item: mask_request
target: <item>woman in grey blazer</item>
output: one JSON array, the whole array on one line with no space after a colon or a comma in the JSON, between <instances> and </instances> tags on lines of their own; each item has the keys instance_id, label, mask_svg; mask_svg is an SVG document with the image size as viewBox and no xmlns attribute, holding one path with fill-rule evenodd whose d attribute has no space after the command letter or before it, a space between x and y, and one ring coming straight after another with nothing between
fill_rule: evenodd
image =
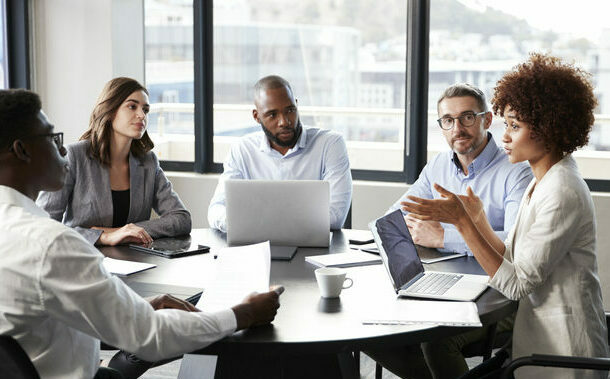
<instances>
[{"instance_id":1,"label":"woman in grey blazer","mask_svg":"<svg viewBox=\"0 0 610 379\"><path fill-rule=\"evenodd\" d=\"M190 234L191 226L191 217L161 169L156 155L151 151L154 145L146 131L149 108L148 91L134 79L119 77L108 82L104 88L91 115L88 129L78 142L67 146L69 170L63 190L55 192L41 192L36 203L46 210L51 217L75 229L91 243L105 245L133 242L148 242L160 237ZM150 219L153 208L159 218Z\"/></svg>"}]
</instances>

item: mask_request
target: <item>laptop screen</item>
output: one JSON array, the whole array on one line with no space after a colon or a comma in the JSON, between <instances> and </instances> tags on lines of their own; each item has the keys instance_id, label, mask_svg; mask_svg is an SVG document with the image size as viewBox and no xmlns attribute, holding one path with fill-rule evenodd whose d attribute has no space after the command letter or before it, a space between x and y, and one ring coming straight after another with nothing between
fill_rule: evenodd
<instances>
[{"instance_id":1,"label":"laptop screen","mask_svg":"<svg viewBox=\"0 0 610 379\"><path fill-rule=\"evenodd\" d=\"M397 290L420 273L425 272L407 227L401 210L397 210L377 220L375 224L387 261L388 269Z\"/></svg>"}]
</instances>

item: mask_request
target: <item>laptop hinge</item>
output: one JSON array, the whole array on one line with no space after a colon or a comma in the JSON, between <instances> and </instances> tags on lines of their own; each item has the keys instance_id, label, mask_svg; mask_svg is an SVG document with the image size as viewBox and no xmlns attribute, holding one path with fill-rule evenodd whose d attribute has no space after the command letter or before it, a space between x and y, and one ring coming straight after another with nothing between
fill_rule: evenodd
<instances>
[{"instance_id":1,"label":"laptop hinge","mask_svg":"<svg viewBox=\"0 0 610 379\"><path fill-rule=\"evenodd\" d=\"M408 288L421 278L424 276L425 272L421 272L418 274L412 279L401 287L400 289L403 290Z\"/></svg>"}]
</instances>

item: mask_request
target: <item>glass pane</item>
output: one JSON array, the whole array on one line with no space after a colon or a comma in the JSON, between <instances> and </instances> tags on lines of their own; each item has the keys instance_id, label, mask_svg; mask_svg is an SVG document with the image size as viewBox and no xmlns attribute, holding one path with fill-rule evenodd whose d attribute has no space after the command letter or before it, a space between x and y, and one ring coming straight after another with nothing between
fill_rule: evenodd
<instances>
[{"instance_id":1,"label":"glass pane","mask_svg":"<svg viewBox=\"0 0 610 379\"><path fill-rule=\"evenodd\" d=\"M304 125L332 129L342 134L346 140L352 168L361 169L402 171L404 150L405 70L406 40L406 0L381 1L371 0L350 1L286 0L217 0L214 4L214 161L224 162L230 145L237 137L261 128L252 118L253 98L252 87L260 77L272 74L280 75L289 81L298 100L300 118Z\"/></svg>"},{"instance_id":2,"label":"glass pane","mask_svg":"<svg viewBox=\"0 0 610 379\"><path fill-rule=\"evenodd\" d=\"M588 146L574 153L583 177L595 179L610 179L610 42L610 20L607 16L607 3L593 0L581 0L576 7L570 2L553 2L551 15L548 2L525 0L432 0L431 9L428 117L428 158L448 148L436 122L437 117L436 104L438 98L446 87L456 82L467 82L482 88L489 102L493 94L493 89L498 79L515 65L526 60L530 52L538 51L551 53L573 63L591 73L599 104L596 110L596 120ZM501 117L494 117L491 131L496 141L500 144L504 127Z\"/></svg>"},{"instance_id":3,"label":"glass pane","mask_svg":"<svg viewBox=\"0 0 610 379\"><path fill-rule=\"evenodd\" d=\"M150 95L151 108L148 131L155 144L154 150L160 160L183 161L194 161L194 75L193 52L193 0L145 0L145 68L146 86Z\"/></svg>"},{"instance_id":4,"label":"glass pane","mask_svg":"<svg viewBox=\"0 0 610 379\"><path fill-rule=\"evenodd\" d=\"M5 0L1 0L0 3L0 89L4 89L8 88L8 71L7 54L6 25Z\"/></svg>"}]
</instances>

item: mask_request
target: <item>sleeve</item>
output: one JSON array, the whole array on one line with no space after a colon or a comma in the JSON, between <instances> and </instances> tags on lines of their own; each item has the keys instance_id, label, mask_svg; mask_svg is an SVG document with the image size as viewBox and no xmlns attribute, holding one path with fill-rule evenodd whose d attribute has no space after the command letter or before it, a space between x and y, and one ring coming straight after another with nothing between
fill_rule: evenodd
<instances>
[{"instance_id":1,"label":"sleeve","mask_svg":"<svg viewBox=\"0 0 610 379\"><path fill-rule=\"evenodd\" d=\"M531 293L544 282L567 253L577 237L574 229L580 222L584 205L575 193L562 193L556 191L540 197L534 205L536 214L535 220L523 237L519 237L521 250L517 256L511 253L513 246L508 246L504 254L504 259L494 276L490 281L490 285L510 299L518 300ZM515 257L510 260L511 254Z\"/></svg>"},{"instance_id":2,"label":"sleeve","mask_svg":"<svg viewBox=\"0 0 610 379\"><path fill-rule=\"evenodd\" d=\"M330 185L330 228L333 230L340 230L345 222L351 204L352 190L352 180L349 160L346 145L342 137L338 135L336 139L330 143L326 152L324 166L322 176L322 180L328 181Z\"/></svg>"},{"instance_id":3,"label":"sleeve","mask_svg":"<svg viewBox=\"0 0 610 379\"><path fill-rule=\"evenodd\" d=\"M423 169L418 178L400 198L387 210L386 215L400 208L402 212L405 216L408 212L402 210L401 202L410 200L406 196L414 196L427 199L432 199L433 195L431 191L431 184L428 176L429 164L423 168Z\"/></svg>"},{"instance_id":4,"label":"sleeve","mask_svg":"<svg viewBox=\"0 0 610 379\"><path fill-rule=\"evenodd\" d=\"M157 158L153 155L156 168L155 171L155 194L152 206L155 211L159 216L159 218L134 223L144 228L152 238L171 236L185 235L190 233L192 225L191 216L178 196L173 190L171 182L168 180L160 166Z\"/></svg>"},{"instance_id":5,"label":"sleeve","mask_svg":"<svg viewBox=\"0 0 610 379\"><path fill-rule=\"evenodd\" d=\"M231 149L228 157L224 164L224 169L223 173L220 177L214 194L210 202L208 209L208 223L210 227L226 233L226 204L224 184L227 179L244 179L244 173L239 169L237 157L238 155L237 150L238 148L235 144Z\"/></svg>"},{"instance_id":6,"label":"sleeve","mask_svg":"<svg viewBox=\"0 0 610 379\"><path fill-rule=\"evenodd\" d=\"M74 188L76 184L76 178L78 174L76 168L78 164L75 160L72 150L68 147L67 149L68 171L65 178L64 185L60 190L52 192L41 191L35 203L48 213L52 219L62 222L65 214L69 205L72 200ZM86 240L90 242L92 245L96 243L103 231L89 228L79 227L73 227L73 229L83 236Z\"/></svg>"},{"instance_id":7,"label":"sleeve","mask_svg":"<svg viewBox=\"0 0 610 379\"><path fill-rule=\"evenodd\" d=\"M99 339L107 343L135 354L146 360L153 361L177 356L206 346L234 332L236 328L236 321L232 310L228 309L217 312L188 312L174 309L154 310L150 304L136 294L118 278L109 276L102 265L102 254L74 233L68 230L55 239L45 253L39 276L40 299L47 314L84 333Z\"/></svg>"}]
</instances>

